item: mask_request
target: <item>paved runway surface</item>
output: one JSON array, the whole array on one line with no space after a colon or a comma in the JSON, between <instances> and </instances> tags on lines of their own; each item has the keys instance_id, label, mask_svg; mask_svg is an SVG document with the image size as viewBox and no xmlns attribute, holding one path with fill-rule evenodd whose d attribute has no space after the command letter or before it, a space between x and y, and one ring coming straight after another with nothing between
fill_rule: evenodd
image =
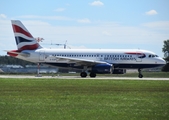
<instances>
[{"instance_id":1,"label":"paved runway surface","mask_svg":"<svg viewBox=\"0 0 169 120\"><path fill-rule=\"evenodd\" d=\"M98 76L95 78L85 77L87 78L82 78L79 76L53 76L55 77L51 76L44 76L36 77L38 76L33 76L29 75L31 76L25 75L0 75L0 78L33 78L37 79L39 78L43 78L50 79L48 78L59 79L85 79L83 80L88 79L108 79L112 80L110 79L115 80L169 80L169 78L144 78L130 77L110 77L102 76Z\"/></svg>"}]
</instances>

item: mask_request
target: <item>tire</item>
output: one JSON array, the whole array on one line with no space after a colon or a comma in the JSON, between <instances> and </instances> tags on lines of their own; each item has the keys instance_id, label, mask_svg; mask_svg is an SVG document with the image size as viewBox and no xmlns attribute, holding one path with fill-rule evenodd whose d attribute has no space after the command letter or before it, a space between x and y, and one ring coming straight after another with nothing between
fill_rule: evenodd
<instances>
[{"instance_id":1,"label":"tire","mask_svg":"<svg viewBox=\"0 0 169 120\"><path fill-rule=\"evenodd\" d=\"M87 73L85 72L81 72L80 76L83 78L85 78L87 75Z\"/></svg>"},{"instance_id":2,"label":"tire","mask_svg":"<svg viewBox=\"0 0 169 120\"><path fill-rule=\"evenodd\" d=\"M94 77L92 78L96 77L96 73L92 72L90 73L90 77Z\"/></svg>"},{"instance_id":3,"label":"tire","mask_svg":"<svg viewBox=\"0 0 169 120\"><path fill-rule=\"evenodd\" d=\"M143 75L141 74L138 75L139 78L143 78Z\"/></svg>"}]
</instances>

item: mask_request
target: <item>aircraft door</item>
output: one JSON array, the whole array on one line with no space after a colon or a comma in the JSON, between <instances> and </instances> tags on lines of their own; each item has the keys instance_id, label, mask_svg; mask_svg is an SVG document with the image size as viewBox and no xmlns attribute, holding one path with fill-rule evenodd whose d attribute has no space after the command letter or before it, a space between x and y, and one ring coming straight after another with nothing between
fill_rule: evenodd
<instances>
[{"instance_id":1,"label":"aircraft door","mask_svg":"<svg viewBox=\"0 0 169 120\"><path fill-rule=\"evenodd\" d=\"M138 62L142 62L142 54L138 52L136 56L136 61Z\"/></svg>"},{"instance_id":2,"label":"aircraft door","mask_svg":"<svg viewBox=\"0 0 169 120\"><path fill-rule=\"evenodd\" d=\"M44 61L45 53L45 51L40 51L39 54L39 59L40 61Z\"/></svg>"}]
</instances>

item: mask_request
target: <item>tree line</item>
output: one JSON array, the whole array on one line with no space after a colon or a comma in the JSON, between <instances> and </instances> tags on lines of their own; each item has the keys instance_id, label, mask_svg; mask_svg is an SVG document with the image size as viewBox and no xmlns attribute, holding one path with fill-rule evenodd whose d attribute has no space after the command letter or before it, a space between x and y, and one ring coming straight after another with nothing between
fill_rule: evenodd
<instances>
[{"instance_id":1,"label":"tree line","mask_svg":"<svg viewBox=\"0 0 169 120\"><path fill-rule=\"evenodd\" d=\"M24 67L27 65L35 65L35 63L30 62L26 61L16 58L9 56L0 56L0 65L20 65Z\"/></svg>"},{"instance_id":2,"label":"tree line","mask_svg":"<svg viewBox=\"0 0 169 120\"><path fill-rule=\"evenodd\" d=\"M162 50L164 53L164 60L166 61L166 65L162 68L162 71L169 72L169 38L168 40L164 40L164 44Z\"/></svg>"}]
</instances>

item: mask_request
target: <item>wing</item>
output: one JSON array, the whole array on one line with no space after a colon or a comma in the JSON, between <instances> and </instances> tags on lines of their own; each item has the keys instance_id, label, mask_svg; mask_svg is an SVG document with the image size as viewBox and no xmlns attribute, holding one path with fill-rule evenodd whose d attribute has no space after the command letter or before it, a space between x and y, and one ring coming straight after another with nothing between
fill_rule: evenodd
<instances>
[{"instance_id":1,"label":"wing","mask_svg":"<svg viewBox=\"0 0 169 120\"><path fill-rule=\"evenodd\" d=\"M86 59L72 58L68 57L56 56L49 56L49 58L56 58L58 62L59 61L63 61L61 60L66 61L68 62L66 63L74 63L75 65L73 66L93 66L97 64L105 64L112 65L108 63L103 61L91 60Z\"/></svg>"}]
</instances>

